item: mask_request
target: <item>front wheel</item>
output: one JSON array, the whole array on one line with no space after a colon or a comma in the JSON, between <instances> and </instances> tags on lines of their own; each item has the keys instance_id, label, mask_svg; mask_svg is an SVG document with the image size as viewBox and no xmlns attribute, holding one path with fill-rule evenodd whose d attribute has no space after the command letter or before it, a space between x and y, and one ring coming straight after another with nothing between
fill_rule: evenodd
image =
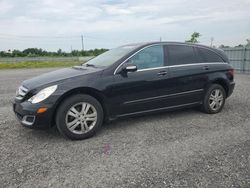
<instances>
[{"instance_id":1,"label":"front wheel","mask_svg":"<svg viewBox=\"0 0 250 188\"><path fill-rule=\"evenodd\" d=\"M96 99L91 96L82 94L78 94L70 97L63 101L58 110L56 116L56 121L57 127L60 133L65 136L71 139L75 140L79 140L91 137L95 134L99 127L101 127L103 120L103 110L101 105Z\"/></svg>"},{"instance_id":2,"label":"front wheel","mask_svg":"<svg viewBox=\"0 0 250 188\"><path fill-rule=\"evenodd\" d=\"M202 106L202 110L207 113L212 114L217 113L221 111L225 103L226 95L225 89L220 85L218 84L212 84L207 90L204 97Z\"/></svg>"}]
</instances>

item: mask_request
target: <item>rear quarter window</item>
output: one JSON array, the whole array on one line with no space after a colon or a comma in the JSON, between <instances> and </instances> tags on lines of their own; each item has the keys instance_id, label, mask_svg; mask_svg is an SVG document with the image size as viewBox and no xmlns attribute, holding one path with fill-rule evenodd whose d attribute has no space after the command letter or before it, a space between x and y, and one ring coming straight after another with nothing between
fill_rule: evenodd
<instances>
[{"instance_id":1,"label":"rear quarter window","mask_svg":"<svg viewBox=\"0 0 250 188\"><path fill-rule=\"evenodd\" d=\"M222 58L219 55L212 51L204 48L196 48L197 50L197 55L199 56L198 58L200 62L224 62Z\"/></svg>"}]
</instances>

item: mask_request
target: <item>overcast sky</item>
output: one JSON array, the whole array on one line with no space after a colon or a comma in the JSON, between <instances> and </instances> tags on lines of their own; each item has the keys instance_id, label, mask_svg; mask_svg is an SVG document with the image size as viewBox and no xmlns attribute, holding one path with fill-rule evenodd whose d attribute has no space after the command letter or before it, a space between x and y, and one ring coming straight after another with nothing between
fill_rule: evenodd
<instances>
[{"instance_id":1,"label":"overcast sky","mask_svg":"<svg viewBox=\"0 0 250 188\"><path fill-rule=\"evenodd\" d=\"M130 43L148 41L157 41L161 38L165 41L184 41L190 36L192 32L196 31L201 33L200 43L210 45L211 37L214 37L214 45L237 45L241 43L245 43L245 39L250 38L250 0L150 0L76 0L0 0L0 50L15 49L22 49L30 47L37 47L49 50L56 50L60 48L66 51L70 51L72 45L72 49L81 49L81 35L84 35L84 41L85 49L96 48L112 48L123 44Z\"/></svg>"}]
</instances>

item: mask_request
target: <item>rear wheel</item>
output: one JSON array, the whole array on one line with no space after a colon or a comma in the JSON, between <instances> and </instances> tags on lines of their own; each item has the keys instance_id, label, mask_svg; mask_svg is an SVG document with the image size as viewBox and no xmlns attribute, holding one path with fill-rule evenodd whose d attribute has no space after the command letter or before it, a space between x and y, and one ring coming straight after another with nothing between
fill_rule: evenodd
<instances>
[{"instance_id":1,"label":"rear wheel","mask_svg":"<svg viewBox=\"0 0 250 188\"><path fill-rule=\"evenodd\" d=\"M103 110L101 105L96 99L91 96L82 94L78 94L70 97L63 101L57 112L56 117L56 121L57 127L60 133L69 138L75 140L79 140L83 139L88 138L94 135L98 129L102 125L103 119Z\"/></svg>"},{"instance_id":2,"label":"rear wheel","mask_svg":"<svg viewBox=\"0 0 250 188\"><path fill-rule=\"evenodd\" d=\"M226 95L224 88L221 85L217 84L212 84L207 90L203 101L202 108L204 112L211 114L217 113L221 111L225 103Z\"/></svg>"}]
</instances>

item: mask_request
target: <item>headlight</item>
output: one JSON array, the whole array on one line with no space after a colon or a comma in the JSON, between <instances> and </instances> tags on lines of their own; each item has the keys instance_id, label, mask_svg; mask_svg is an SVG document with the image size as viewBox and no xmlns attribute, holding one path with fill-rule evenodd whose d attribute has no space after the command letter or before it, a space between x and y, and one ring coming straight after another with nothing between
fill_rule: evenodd
<instances>
[{"instance_id":1,"label":"headlight","mask_svg":"<svg viewBox=\"0 0 250 188\"><path fill-rule=\"evenodd\" d=\"M34 104L37 103L38 103L46 99L47 98L56 91L57 87L57 85L54 85L43 89L35 95L31 97L28 101Z\"/></svg>"}]
</instances>

